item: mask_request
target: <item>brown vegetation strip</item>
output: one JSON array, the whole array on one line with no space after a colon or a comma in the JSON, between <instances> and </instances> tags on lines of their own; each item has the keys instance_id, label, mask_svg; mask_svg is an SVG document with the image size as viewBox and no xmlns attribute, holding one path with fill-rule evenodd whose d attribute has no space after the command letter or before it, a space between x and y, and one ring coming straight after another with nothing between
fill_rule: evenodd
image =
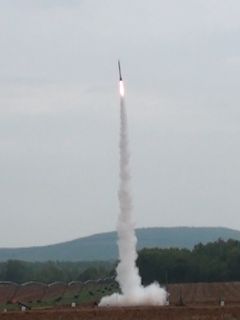
<instances>
[{"instance_id":1,"label":"brown vegetation strip","mask_svg":"<svg viewBox=\"0 0 240 320\"><path fill-rule=\"evenodd\" d=\"M64 309L58 309L22 312L9 312L0 314L0 319L9 320L83 320L104 320L108 319L115 320L197 320L217 320L232 319L236 320L240 319L240 306L226 306L221 308L219 307L151 307L117 308L100 308L96 307L92 308Z\"/></svg>"}]
</instances>

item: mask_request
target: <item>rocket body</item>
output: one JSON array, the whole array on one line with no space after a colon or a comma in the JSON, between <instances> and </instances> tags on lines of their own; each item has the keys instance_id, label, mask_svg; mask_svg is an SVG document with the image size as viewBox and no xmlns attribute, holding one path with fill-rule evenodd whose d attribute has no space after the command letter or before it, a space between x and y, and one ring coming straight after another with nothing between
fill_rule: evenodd
<instances>
[{"instance_id":1,"label":"rocket body","mask_svg":"<svg viewBox=\"0 0 240 320\"><path fill-rule=\"evenodd\" d=\"M120 60L118 60L119 76L119 80L122 81L121 69Z\"/></svg>"}]
</instances>

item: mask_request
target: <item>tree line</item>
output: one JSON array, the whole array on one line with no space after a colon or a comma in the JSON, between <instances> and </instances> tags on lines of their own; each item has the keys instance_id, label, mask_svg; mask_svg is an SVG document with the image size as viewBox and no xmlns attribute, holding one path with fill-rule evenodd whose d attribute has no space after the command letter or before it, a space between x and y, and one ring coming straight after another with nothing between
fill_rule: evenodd
<instances>
[{"instance_id":1,"label":"tree line","mask_svg":"<svg viewBox=\"0 0 240 320\"><path fill-rule=\"evenodd\" d=\"M107 262L61 262L57 261L37 262L28 262L17 260L7 260L9 261L0 263L0 281L12 281L18 283L22 283L30 281L34 281L47 283L51 283L57 281L69 282L72 281L81 281L83 282L91 279L94 280L101 278L107 277L111 272L113 268L113 263Z\"/></svg>"},{"instance_id":2,"label":"tree line","mask_svg":"<svg viewBox=\"0 0 240 320\"><path fill-rule=\"evenodd\" d=\"M170 283L199 282L213 282L236 281L240 281L240 242L235 240L224 241L220 239L218 241L205 244L197 244L192 250L172 248L168 249L161 249L157 248L149 249L144 249L139 252L137 263L142 278L143 284L148 284L154 281L164 284Z\"/></svg>"},{"instance_id":3,"label":"tree line","mask_svg":"<svg viewBox=\"0 0 240 320\"><path fill-rule=\"evenodd\" d=\"M192 250L175 248L163 249L158 248L142 249L139 253L137 263L144 286L145 285L157 280L160 284L193 282L211 282L234 281L240 281L240 242L235 240L224 241L220 239L218 241L205 244L197 244ZM63 282L93 280L113 276L115 273L116 263L110 262L61 262L57 261L39 262L27 262L16 260L8 260L10 261L0 263L0 281L11 281L19 283L34 281L49 283L56 281L65 281Z\"/></svg>"}]
</instances>

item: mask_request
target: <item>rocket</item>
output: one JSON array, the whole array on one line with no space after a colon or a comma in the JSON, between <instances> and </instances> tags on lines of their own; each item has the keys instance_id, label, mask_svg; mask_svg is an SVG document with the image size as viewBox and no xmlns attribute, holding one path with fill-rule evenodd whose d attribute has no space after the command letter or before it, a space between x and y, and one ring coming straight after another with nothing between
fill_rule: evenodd
<instances>
[{"instance_id":1,"label":"rocket","mask_svg":"<svg viewBox=\"0 0 240 320\"><path fill-rule=\"evenodd\" d=\"M119 74L119 80L122 81L121 69L120 60L118 60L118 64Z\"/></svg>"},{"instance_id":2,"label":"rocket","mask_svg":"<svg viewBox=\"0 0 240 320\"><path fill-rule=\"evenodd\" d=\"M124 85L122 77L121 70L120 60L118 60L119 77L119 92L122 100L123 97L124 99Z\"/></svg>"}]
</instances>

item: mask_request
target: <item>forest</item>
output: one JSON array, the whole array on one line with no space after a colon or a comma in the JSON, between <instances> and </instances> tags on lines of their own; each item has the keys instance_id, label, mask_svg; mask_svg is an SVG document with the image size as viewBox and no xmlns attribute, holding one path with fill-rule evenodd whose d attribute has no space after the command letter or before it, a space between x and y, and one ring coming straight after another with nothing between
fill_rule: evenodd
<instances>
[{"instance_id":1,"label":"forest","mask_svg":"<svg viewBox=\"0 0 240 320\"><path fill-rule=\"evenodd\" d=\"M204 282L213 282L236 281L240 281L240 242L235 240L224 241L220 239L218 241L205 244L197 244L192 250L172 248L168 249L161 249L157 248L153 249L144 249L140 251L137 263L142 279L143 284L148 284L154 281L164 284L173 283Z\"/></svg>"},{"instance_id":2,"label":"forest","mask_svg":"<svg viewBox=\"0 0 240 320\"><path fill-rule=\"evenodd\" d=\"M84 282L90 279L94 280L106 277L110 275L113 269L113 263L111 262L66 262L53 261L41 262L29 262L17 260L9 260L6 262L0 262L0 281L12 281L18 283L22 283L30 281L34 281L46 283L51 283L57 281L69 282L72 281L80 281Z\"/></svg>"}]
</instances>

